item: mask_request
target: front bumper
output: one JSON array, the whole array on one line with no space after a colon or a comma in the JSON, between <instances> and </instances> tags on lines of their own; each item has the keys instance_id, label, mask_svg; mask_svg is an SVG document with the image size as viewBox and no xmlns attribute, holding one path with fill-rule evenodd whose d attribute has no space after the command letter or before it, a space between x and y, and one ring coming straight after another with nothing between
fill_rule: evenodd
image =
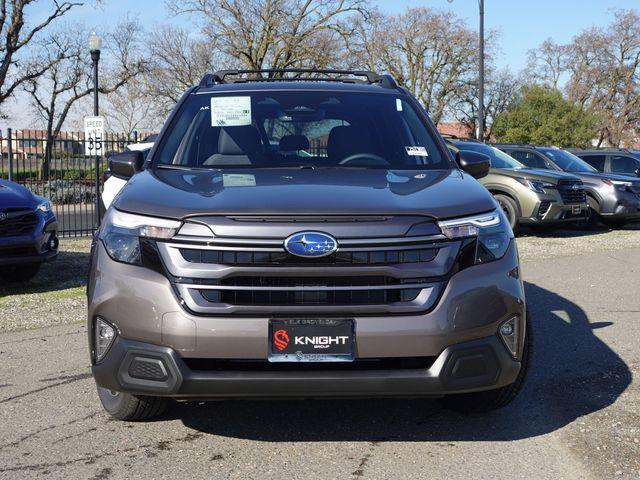
<instances>
[{"instance_id":1,"label":"front bumper","mask_svg":"<svg viewBox=\"0 0 640 480\"><path fill-rule=\"evenodd\" d=\"M430 358L430 364L423 368L321 370L317 368L311 371L301 367L300 371L203 370L187 368L195 361L205 360L268 362L268 320L274 316L267 311L259 317L193 315L183 307L165 276L146 268L116 263L108 257L100 241L94 247L88 293L89 342L91 346L94 320L98 315L117 327L118 338L106 357L92 369L98 385L114 390L134 393L171 396L179 398L241 396L299 396L442 395L447 393L495 388L513 382L519 370L519 362L513 360L496 334L501 323L514 315L522 319L521 335L524 336L525 308L523 284L520 278L516 246L512 243L503 259L461 270L450 278L436 304L426 313L364 316L345 313L342 317L354 318L356 326L356 361L370 359ZM167 374L166 380L139 383L127 373L135 355L149 356L163 362L163 368ZM454 366L459 355L465 358L466 368ZM466 369L476 372L472 375L459 373Z\"/></svg>"},{"instance_id":2,"label":"front bumper","mask_svg":"<svg viewBox=\"0 0 640 480\"><path fill-rule=\"evenodd\" d=\"M288 370L279 371L275 368L227 371L190 369L184 360L172 348L118 338L102 362L91 368L97 384L108 389L142 395L167 396L180 399L200 398L205 399L240 397L258 398L265 397L307 397L400 396L435 396L496 388L512 383L518 375L521 364L509 355L497 335L450 346L445 349L428 368L391 369L307 370Z\"/></svg>"},{"instance_id":3,"label":"front bumper","mask_svg":"<svg viewBox=\"0 0 640 480\"><path fill-rule=\"evenodd\" d=\"M617 190L607 197L606 200L600 203L600 210L599 214L607 219L614 220L622 220L629 221L640 220L640 195L627 191L622 192Z\"/></svg>"},{"instance_id":4,"label":"front bumper","mask_svg":"<svg viewBox=\"0 0 640 480\"><path fill-rule=\"evenodd\" d=\"M0 238L0 266L15 265L30 263L37 263L48 262L54 260L58 253L58 248L57 231L58 227L57 222L54 218L46 221L43 219L37 226L33 234L20 236ZM54 239L54 248L50 248L50 240Z\"/></svg>"},{"instance_id":5,"label":"front bumper","mask_svg":"<svg viewBox=\"0 0 640 480\"><path fill-rule=\"evenodd\" d=\"M540 200L534 208L532 216L520 218L520 223L525 224L550 224L586 220L588 213L588 203L574 204L566 204L552 200Z\"/></svg>"}]
</instances>

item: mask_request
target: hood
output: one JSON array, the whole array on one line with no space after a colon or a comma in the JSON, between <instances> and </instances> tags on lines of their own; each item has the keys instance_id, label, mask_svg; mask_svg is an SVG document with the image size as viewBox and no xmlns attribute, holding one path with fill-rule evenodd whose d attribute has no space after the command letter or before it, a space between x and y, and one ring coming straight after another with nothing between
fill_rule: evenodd
<instances>
[{"instance_id":1,"label":"hood","mask_svg":"<svg viewBox=\"0 0 640 480\"><path fill-rule=\"evenodd\" d=\"M115 201L116 208L127 212L178 219L189 216L210 215L279 215L315 214L324 215L409 214L446 218L476 214L495 209L495 204L491 196L474 178L458 170L442 171L420 171L369 169L273 169L177 170L160 169L153 171L144 171L134 176L123 189Z\"/></svg>"},{"instance_id":2,"label":"hood","mask_svg":"<svg viewBox=\"0 0 640 480\"><path fill-rule=\"evenodd\" d=\"M545 181L551 183L556 184L561 180L580 180L576 175L569 173L551 170L541 169L524 168L522 169L492 169L491 173L509 176L514 178L518 177L533 180Z\"/></svg>"},{"instance_id":3,"label":"hood","mask_svg":"<svg viewBox=\"0 0 640 480\"><path fill-rule=\"evenodd\" d=\"M0 179L0 210L24 208L35 208L38 202L30 190L18 184Z\"/></svg>"},{"instance_id":4,"label":"hood","mask_svg":"<svg viewBox=\"0 0 640 480\"><path fill-rule=\"evenodd\" d=\"M585 173L573 174L582 179L585 183L589 182L594 183L598 181L603 179L610 180L630 182L637 184L640 184L640 178L636 176L630 176L617 174L598 172L583 172Z\"/></svg>"}]
</instances>

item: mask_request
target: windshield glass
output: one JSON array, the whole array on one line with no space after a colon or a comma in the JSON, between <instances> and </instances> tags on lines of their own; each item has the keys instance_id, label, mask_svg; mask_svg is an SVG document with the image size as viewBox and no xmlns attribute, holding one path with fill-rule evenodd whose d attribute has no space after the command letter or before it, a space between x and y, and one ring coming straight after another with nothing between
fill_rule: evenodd
<instances>
[{"instance_id":1,"label":"windshield glass","mask_svg":"<svg viewBox=\"0 0 640 480\"><path fill-rule=\"evenodd\" d=\"M470 142L455 142L455 146L460 150L469 150L481 153L486 155L490 158L491 168L508 169L519 169L526 168L525 166L507 154L496 148L485 144Z\"/></svg>"},{"instance_id":2,"label":"windshield glass","mask_svg":"<svg viewBox=\"0 0 640 480\"><path fill-rule=\"evenodd\" d=\"M451 162L439 151L427 126L413 106L402 97L393 94L302 90L296 91L265 90L261 92L240 92L232 94L214 94L207 92L191 95L176 117L154 156L154 165L181 168L211 168L338 167L409 169L451 169Z\"/></svg>"},{"instance_id":3,"label":"windshield glass","mask_svg":"<svg viewBox=\"0 0 640 480\"><path fill-rule=\"evenodd\" d=\"M540 148L538 149L554 161L563 171L570 172L583 172L581 173L597 172L596 169L581 159L571 153L564 150L553 148Z\"/></svg>"}]
</instances>

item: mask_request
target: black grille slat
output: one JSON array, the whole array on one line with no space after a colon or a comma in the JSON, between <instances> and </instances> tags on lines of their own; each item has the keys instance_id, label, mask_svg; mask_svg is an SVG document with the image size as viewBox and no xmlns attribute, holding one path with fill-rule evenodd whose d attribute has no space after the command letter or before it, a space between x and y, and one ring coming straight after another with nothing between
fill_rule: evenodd
<instances>
[{"instance_id":1,"label":"black grille slat","mask_svg":"<svg viewBox=\"0 0 640 480\"><path fill-rule=\"evenodd\" d=\"M35 229L38 222L38 218L35 212L26 212L26 213L15 215L17 214L7 213L7 218L0 223L0 237L18 236L31 234Z\"/></svg>"},{"instance_id":2,"label":"black grille slat","mask_svg":"<svg viewBox=\"0 0 640 480\"><path fill-rule=\"evenodd\" d=\"M567 204L586 203L586 194L582 182L568 181L561 181L558 185L558 190L563 201ZM580 188L574 188L574 185L579 185Z\"/></svg>"},{"instance_id":3,"label":"black grille slat","mask_svg":"<svg viewBox=\"0 0 640 480\"><path fill-rule=\"evenodd\" d=\"M408 263L420 263L433 261L438 252L438 248L428 248L397 250L365 251L339 251L332 255L322 258L301 258L284 252L251 252L180 248L180 253L185 260L192 263L234 265L263 265L267 266L282 265L302 265L307 266L311 264L324 265L386 265Z\"/></svg>"},{"instance_id":4,"label":"black grille slat","mask_svg":"<svg viewBox=\"0 0 640 480\"><path fill-rule=\"evenodd\" d=\"M397 288L398 285L410 283L424 283L424 279L416 279L400 280L383 276L334 277L277 277L255 276L237 276L222 280L219 285L226 287L238 287L238 289L201 289L200 294L208 301L214 303L225 303L235 305L262 305L266 306L305 305L376 305L400 302L408 302L414 300L420 292L420 288ZM365 287L382 287L397 287L388 289L382 288L361 288ZM352 291L343 287L355 287ZM322 290L313 290L319 286Z\"/></svg>"}]
</instances>

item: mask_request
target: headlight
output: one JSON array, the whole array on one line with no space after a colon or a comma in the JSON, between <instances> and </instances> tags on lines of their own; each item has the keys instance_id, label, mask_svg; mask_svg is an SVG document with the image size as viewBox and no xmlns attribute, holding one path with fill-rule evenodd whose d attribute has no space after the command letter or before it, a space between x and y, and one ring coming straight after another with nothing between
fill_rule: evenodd
<instances>
[{"instance_id":1,"label":"headlight","mask_svg":"<svg viewBox=\"0 0 640 480\"><path fill-rule=\"evenodd\" d=\"M548 182L527 179L525 178L516 178L516 180L528 188L537 193L545 193L545 188L553 188L557 187L553 184Z\"/></svg>"},{"instance_id":2,"label":"headlight","mask_svg":"<svg viewBox=\"0 0 640 480\"><path fill-rule=\"evenodd\" d=\"M110 257L117 261L130 264L141 264L139 237L158 238L164 239L173 237L181 225L181 221L170 220L161 218L130 214L111 208L107 212L100 230L100 237Z\"/></svg>"},{"instance_id":3,"label":"headlight","mask_svg":"<svg viewBox=\"0 0 640 480\"><path fill-rule=\"evenodd\" d=\"M498 209L490 213L482 215L438 222L440 229L445 236L451 239L462 239L466 238L475 239L475 245L474 264L485 263L496 260L503 257L506 252L513 237L513 233L505 216L501 210Z\"/></svg>"},{"instance_id":4,"label":"headlight","mask_svg":"<svg viewBox=\"0 0 640 480\"><path fill-rule=\"evenodd\" d=\"M36 208L38 210L44 213L46 213L51 212L52 208L51 204L48 200L44 199L44 200L40 202Z\"/></svg>"},{"instance_id":5,"label":"headlight","mask_svg":"<svg viewBox=\"0 0 640 480\"><path fill-rule=\"evenodd\" d=\"M632 182L613 180L604 179L603 181L608 185L613 187L615 189L620 191L624 191L631 190Z\"/></svg>"}]
</instances>

